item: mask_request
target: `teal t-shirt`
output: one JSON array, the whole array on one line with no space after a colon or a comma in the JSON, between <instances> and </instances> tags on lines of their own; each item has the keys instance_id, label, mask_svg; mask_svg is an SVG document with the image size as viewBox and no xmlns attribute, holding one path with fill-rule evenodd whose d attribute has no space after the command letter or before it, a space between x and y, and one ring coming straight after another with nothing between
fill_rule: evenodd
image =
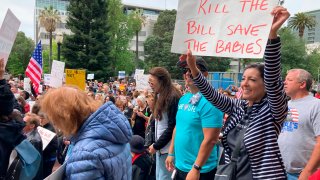
<instances>
[{"instance_id":1,"label":"teal t-shirt","mask_svg":"<svg viewBox=\"0 0 320 180\"><path fill-rule=\"evenodd\" d=\"M175 159L175 166L180 170L186 172L190 171L198 155L199 150L202 142L204 138L203 128L221 128L223 120L223 113L215 107L209 102L199 93L200 97L199 101L194 105L190 101L194 94L188 93L180 98L176 118L176 131L174 143ZM211 154L206 163L202 168L200 172L205 173L209 172L217 166L218 154L217 148L215 145Z\"/></svg>"}]
</instances>

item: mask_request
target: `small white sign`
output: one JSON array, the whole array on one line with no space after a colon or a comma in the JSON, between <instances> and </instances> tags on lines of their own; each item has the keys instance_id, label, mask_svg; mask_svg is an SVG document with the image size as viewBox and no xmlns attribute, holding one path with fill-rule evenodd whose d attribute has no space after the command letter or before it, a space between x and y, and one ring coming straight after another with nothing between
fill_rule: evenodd
<instances>
[{"instance_id":1,"label":"small white sign","mask_svg":"<svg viewBox=\"0 0 320 180\"><path fill-rule=\"evenodd\" d=\"M124 79L125 77L125 71L119 71L118 74L118 79Z\"/></svg>"},{"instance_id":2,"label":"small white sign","mask_svg":"<svg viewBox=\"0 0 320 180\"><path fill-rule=\"evenodd\" d=\"M137 79L137 77L143 75L144 73L144 69L136 69L135 72L134 79Z\"/></svg>"},{"instance_id":3,"label":"small white sign","mask_svg":"<svg viewBox=\"0 0 320 180\"><path fill-rule=\"evenodd\" d=\"M61 87L63 83L64 73L64 71L65 63L60 61L53 60L51 72L50 83L49 85L52 87L57 88Z\"/></svg>"},{"instance_id":4,"label":"small white sign","mask_svg":"<svg viewBox=\"0 0 320 180\"><path fill-rule=\"evenodd\" d=\"M31 91L30 78L24 78L24 90L30 93Z\"/></svg>"},{"instance_id":5,"label":"small white sign","mask_svg":"<svg viewBox=\"0 0 320 180\"><path fill-rule=\"evenodd\" d=\"M94 79L94 74L87 74L87 79L91 79L90 80Z\"/></svg>"},{"instance_id":6,"label":"small white sign","mask_svg":"<svg viewBox=\"0 0 320 180\"><path fill-rule=\"evenodd\" d=\"M151 89L149 83L148 84L149 79L149 75L139 75L138 77L137 75L136 84L136 90L141 91L142 91L146 90L151 91Z\"/></svg>"},{"instance_id":7,"label":"small white sign","mask_svg":"<svg viewBox=\"0 0 320 180\"><path fill-rule=\"evenodd\" d=\"M50 84L50 79L51 75L49 74L44 74L44 85L45 85L49 86Z\"/></svg>"},{"instance_id":8,"label":"small white sign","mask_svg":"<svg viewBox=\"0 0 320 180\"><path fill-rule=\"evenodd\" d=\"M43 145L43 151L46 148L51 141L56 135L57 134L53 132L42 127L38 126L38 128L37 129L41 137Z\"/></svg>"}]
</instances>

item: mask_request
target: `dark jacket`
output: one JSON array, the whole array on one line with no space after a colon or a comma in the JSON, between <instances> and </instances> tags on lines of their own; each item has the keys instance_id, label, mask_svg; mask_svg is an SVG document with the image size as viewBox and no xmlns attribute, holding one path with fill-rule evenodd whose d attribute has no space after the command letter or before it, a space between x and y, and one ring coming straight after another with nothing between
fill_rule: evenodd
<instances>
[{"instance_id":1,"label":"dark jacket","mask_svg":"<svg viewBox=\"0 0 320 180\"><path fill-rule=\"evenodd\" d=\"M6 80L0 80L0 179L3 179L6 174L8 166L9 160L10 155L15 146L25 139L25 137L22 133L22 129L24 128L24 124L22 121L18 121L16 117L12 116L12 112L14 105L14 96L10 89L10 85L6 84Z\"/></svg>"},{"instance_id":2,"label":"dark jacket","mask_svg":"<svg viewBox=\"0 0 320 180\"><path fill-rule=\"evenodd\" d=\"M50 161L55 161L56 159L57 152L58 148L58 140L56 135L50 142L44 150L43 153L43 159L44 163ZM49 122L42 127L55 133L56 133L54 128Z\"/></svg>"},{"instance_id":3,"label":"dark jacket","mask_svg":"<svg viewBox=\"0 0 320 180\"><path fill-rule=\"evenodd\" d=\"M151 170L152 163L151 158L148 153L144 153L140 156L133 162L132 167L132 180L145 180L149 179L150 174Z\"/></svg>"},{"instance_id":4,"label":"dark jacket","mask_svg":"<svg viewBox=\"0 0 320 180\"><path fill-rule=\"evenodd\" d=\"M181 97L177 97L173 99L172 102L166 102L170 104L168 108L168 113L167 111L168 117L168 126L167 128L162 134L156 141L153 145L154 149L159 150L166 146L170 141L172 137L172 134L176 124L176 114L178 109L178 105L179 99Z\"/></svg>"},{"instance_id":5,"label":"dark jacket","mask_svg":"<svg viewBox=\"0 0 320 180\"><path fill-rule=\"evenodd\" d=\"M34 129L34 130L26 134L27 138L29 141L36 149L40 154L41 158L42 156L42 150L43 146L41 137L37 130L38 129ZM35 178L32 179L34 180L39 180L43 179L42 176L42 163L40 163L40 166L37 174Z\"/></svg>"}]
</instances>

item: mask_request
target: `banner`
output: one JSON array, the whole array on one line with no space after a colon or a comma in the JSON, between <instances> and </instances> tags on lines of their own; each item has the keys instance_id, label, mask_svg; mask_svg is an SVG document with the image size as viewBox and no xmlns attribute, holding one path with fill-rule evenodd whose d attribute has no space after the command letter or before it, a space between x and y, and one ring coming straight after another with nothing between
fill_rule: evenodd
<instances>
[{"instance_id":1,"label":"banner","mask_svg":"<svg viewBox=\"0 0 320 180\"><path fill-rule=\"evenodd\" d=\"M194 55L207 56L233 57L236 58L262 58L264 54L265 48L273 19L271 12L278 4L278 0L243 0L239 1L229 0L179 0L178 9L176 19L175 28L171 52L176 53L185 54L189 48Z\"/></svg>"},{"instance_id":2,"label":"banner","mask_svg":"<svg viewBox=\"0 0 320 180\"><path fill-rule=\"evenodd\" d=\"M50 84L48 84L52 87L57 88L61 87L63 83L61 82L63 82L64 72L65 63L60 61L53 60L52 65L50 80Z\"/></svg>"},{"instance_id":3,"label":"banner","mask_svg":"<svg viewBox=\"0 0 320 180\"><path fill-rule=\"evenodd\" d=\"M86 71L84 70L71 69L67 69L65 70L66 74L66 84L69 85L73 85L78 87L79 89L84 90L85 90L86 85L85 83L85 79Z\"/></svg>"},{"instance_id":4,"label":"banner","mask_svg":"<svg viewBox=\"0 0 320 180\"><path fill-rule=\"evenodd\" d=\"M0 30L0 57L3 58L4 58L5 67L6 66L12 47L16 38L17 33L21 23L17 18L12 12L10 9L8 9L5 17Z\"/></svg>"}]
</instances>

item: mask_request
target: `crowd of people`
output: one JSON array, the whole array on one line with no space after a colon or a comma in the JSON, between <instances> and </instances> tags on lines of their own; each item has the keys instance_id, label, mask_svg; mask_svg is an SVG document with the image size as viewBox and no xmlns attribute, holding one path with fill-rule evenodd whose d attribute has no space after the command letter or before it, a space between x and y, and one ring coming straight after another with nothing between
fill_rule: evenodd
<instances>
[{"instance_id":1,"label":"crowd of people","mask_svg":"<svg viewBox=\"0 0 320 180\"><path fill-rule=\"evenodd\" d=\"M21 88L23 83L12 80L4 80L4 62L0 61L0 180L12 178L16 169L9 157L15 148L19 154L19 145L28 141L33 147L27 155L31 157L30 166L35 169L31 174L32 179L43 179L51 174L56 163L65 165L62 179L106 179L161 180L174 179L178 180L219 179L223 176L220 166L227 165L234 167L235 178L239 180L260 179L294 179L305 180L319 177L320 159L320 100L310 95L312 80L310 73L302 69L291 69L283 81L281 77L281 41L276 32L290 15L284 7L276 7L272 12L274 18L265 52L263 64L250 64L244 70L239 92L241 96L235 95L232 91L239 91L236 87L224 90L217 90L206 80L208 69L206 62L200 57L193 56L190 50L179 58L177 65L182 71L181 75L185 82L185 86L174 84L168 71L161 67L155 67L150 70L149 83L151 90L137 91L134 82L127 82L123 79L107 83L89 80L85 91L73 86L65 86L55 89L44 85L42 94L37 94L33 91L27 92ZM49 144L45 145L38 130L39 126L56 134ZM26 166L28 162L19 166ZM20 177L10 179L22 179Z\"/></svg>"}]
</instances>

